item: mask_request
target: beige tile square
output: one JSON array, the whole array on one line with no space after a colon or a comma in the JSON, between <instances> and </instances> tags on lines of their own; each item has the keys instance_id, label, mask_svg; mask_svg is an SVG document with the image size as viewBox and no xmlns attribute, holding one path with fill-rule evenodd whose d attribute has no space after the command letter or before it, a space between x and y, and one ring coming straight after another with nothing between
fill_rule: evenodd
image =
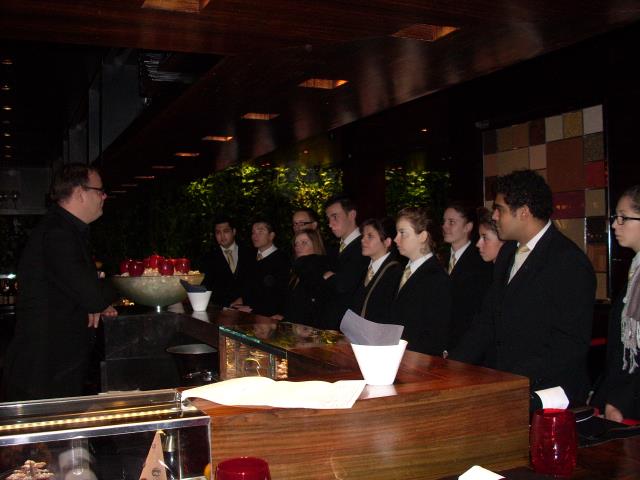
<instances>
[{"instance_id":1,"label":"beige tile square","mask_svg":"<svg viewBox=\"0 0 640 480\"><path fill-rule=\"evenodd\" d=\"M548 142L562 139L564 134L563 129L563 119L561 115L554 116L545 118L545 133L546 141Z\"/></svg>"},{"instance_id":2,"label":"beige tile square","mask_svg":"<svg viewBox=\"0 0 640 480\"><path fill-rule=\"evenodd\" d=\"M591 190L585 190L585 215L588 217L602 216L606 216L606 200L605 189L595 189Z\"/></svg>"},{"instance_id":3,"label":"beige tile square","mask_svg":"<svg viewBox=\"0 0 640 480\"><path fill-rule=\"evenodd\" d=\"M510 150L513 148L513 132L512 127L505 127L497 130L497 140L498 152L502 152Z\"/></svg>"},{"instance_id":4,"label":"beige tile square","mask_svg":"<svg viewBox=\"0 0 640 480\"><path fill-rule=\"evenodd\" d=\"M604 300L608 299L607 284L607 273L596 273L597 286L596 291L596 300Z\"/></svg>"},{"instance_id":5,"label":"beige tile square","mask_svg":"<svg viewBox=\"0 0 640 480\"><path fill-rule=\"evenodd\" d=\"M515 170L529 169L529 148L521 148L523 149L512 150L504 152L499 152L497 156L497 169L498 175L504 175L512 172Z\"/></svg>"},{"instance_id":6,"label":"beige tile square","mask_svg":"<svg viewBox=\"0 0 640 480\"><path fill-rule=\"evenodd\" d=\"M593 133L603 132L603 118L602 105L595 106L583 109L583 129L585 135Z\"/></svg>"},{"instance_id":7,"label":"beige tile square","mask_svg":"<svg viewBox=\"0 0 640 480\"><path fill-rule=\"evenodd\" d=\"M584 218L579 218L577 219L558 219L554 220L554 223L560 232L570 239L584 251L586 250L585 233L585 222Z\"/></svg>"},{"instance_id":8,"label":"beige tile square","mask_svg":"<svg viewBox=\"0 0 640 480\"><path fill-rule=\"evenodd\" d=\"M531 146L529 150L530 168L535 170L542 169L546 169L547 164L546 157L546 144L539 145Z\"/></svg>"},{"instance_id":9,"label":"beige tile square","mask_svg":"<svg viewBox=\"0 0 640 480\"><path fill-rule=\"evenodd\" d=\"M484 177L497 176L497 164L498 154L492 154L490 155L484 155Z\"/></svg>"},{"instance_id":10,"label":"beige tile square","mask_svg":"<svg viewBox=\"0 0 640 480\"><path fill-rule=\"evenodd\" d=\"M583 135L583 123L582 110L578 110L580 111L570 112L563 114L563 137L566 138L574 137Z\"/></svg>"}]
</instances>

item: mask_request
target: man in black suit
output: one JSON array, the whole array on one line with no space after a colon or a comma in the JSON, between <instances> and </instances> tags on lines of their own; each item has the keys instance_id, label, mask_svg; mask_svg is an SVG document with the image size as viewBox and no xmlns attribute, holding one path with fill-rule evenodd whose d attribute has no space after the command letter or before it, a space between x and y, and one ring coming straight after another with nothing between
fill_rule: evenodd
<instances>
[{"instance_id":1,"label":"man in black suit","mask_svg":"<svg viewBox=\"0 0 640 480\"><path fill-rule=\"evenodd\" d=\"M215 237L218 245L202 259L201 268L205 276L203 283L212 293L213 303L222 307L226 307L241 296L241 287L245 278L252 269L252 265L255 261L255 253L253 249L236 245L236 229L232 220L225 216L220 216L214 220Z\"/></svg>"},{"instance_id":2,"label":"man in black suit","mask_svg":"<svg viewBox=\"0 0 640 480\"><path fill-rule=\"evenodd\" d=\"M242 289L242 296L231 305L241 310L261 315L270 316L284 313L284 303L290 271L290 260L284 251L279 249L274 245L275 233L270 222L262 219L253 223L252 228L252 244L257 249L256 261L253 265L253 270L245 277Z\"/></svg>"},{"instance_id":3,"label":"man in black suit","mask_svg":"<svg viewBox=\"0 0 640 480\"><path fill-rule=\"evenodd\" d=\"M355 205L347 196L341 195L329 199L325 204L325 210L329 225L333 233L340 241L339 247L329 252L333 270L325 273L324 277L328 300L323 319L323 328L337 330L344 314L348 308L369 264L369 258L361 254L361 236L356 221L357 213Z\"/></svg>"},{"instance_id":4,"label":"man in black suit","mask_svg":"<svg viewBox=\"0 0 640 480\"><path fill-rule=\"evenodd\" d=\"M583 251L570 240L561 234L549 220L552 212L552 200L550 188L536 172L527 170L514 172L498 179L493 213L501 239L512 240L503 246L496 261L494 279L482 311L471 329L449 356L454 359L477 364L485 358L491 367L529 377L532 391L558 386L562 387L573 405L583 403L589 390L586 356L589 349L596 281L592 266Z\"/></svg>"},{"instance_id":5,"label":"man in black suit","mask_svg":"<svg viewBox=\"0 0 640 480\"><path fill-rule=\"evenodd\" d=\"M89 244L89 224L101 217L105 194L100 176L96 170L84 164L66 164L54 175L51 196L55 203L32 232L20 259L17 278L20 286L15 335L7 353L3 376L4 401L11 401L83 395L87 376L90 354L95 341L95 332L101 316L114 316L118 314L110 304L111 294L100 279L91 255Z\"/></svg>"}]
</instances>

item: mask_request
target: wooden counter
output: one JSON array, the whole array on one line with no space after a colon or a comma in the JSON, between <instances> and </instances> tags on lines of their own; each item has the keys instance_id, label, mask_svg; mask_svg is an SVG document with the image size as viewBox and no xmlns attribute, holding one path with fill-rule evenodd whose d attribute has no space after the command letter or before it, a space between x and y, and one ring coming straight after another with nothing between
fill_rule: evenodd
<instances>
[{"instance_id":1,"label":"wooden counter","mask_svg":"<svg viewBox=\"0 0 640 480\"><path fill-rule=\"evenodd\" d=\"M463 471L477 463L496 471L528 464L528 382L526 378L407 351L404 357L394 386L386 387L367 387L352 409L330 410L227 407L196 399L195 404L209 415L212 421L212 456L214 464L229 457L258 456L268 460L273 479L385 478L434 479ZM349 345L337 344L290 349L289 380L321 379L329 380L362 378ZM236 312L222 312L210 320L215 324L269 323L266 319Z\"/></svg>"}]
</instances>

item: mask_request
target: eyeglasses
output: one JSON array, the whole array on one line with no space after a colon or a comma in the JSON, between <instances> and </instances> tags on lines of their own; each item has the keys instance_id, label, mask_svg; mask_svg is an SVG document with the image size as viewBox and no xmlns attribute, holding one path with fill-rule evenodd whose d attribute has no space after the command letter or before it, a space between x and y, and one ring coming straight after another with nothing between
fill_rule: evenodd
<instances>
[{"instance_id":1,"label":"eyeglasses","mask_svg":"<svg viewBox=\"0 0 640 480\"><path fill-rule=\"evenodd\" d=\"M623 225L629 220L635 220L640 221L640 217L630 217L619 215L613 215L611 216L610 217L610 222L613 223L615 222L618 225Z\"/></svg>"},{"instance_id":2,"label":"eyeglasses","mask_svg":"<svg viewBox=\"0 0 640 480\"><path fill-rule=\"evenodd\" d=\"M296 226L305 226L314 223L314 221L299 221L297 222L293 222L293 225Z\"/></svg>"},{"instance_id":3,"label":"eyeglasses","mask_svg":"<svg viewBox=\"0 0 640 480\"><path fill-rule=\"evenodd\" d=\"M87 186L83 186L84 189L93 190L97 191L98 192L103 195L106 194L104 187L97 187Z\"/></svg>"}]
</instances>

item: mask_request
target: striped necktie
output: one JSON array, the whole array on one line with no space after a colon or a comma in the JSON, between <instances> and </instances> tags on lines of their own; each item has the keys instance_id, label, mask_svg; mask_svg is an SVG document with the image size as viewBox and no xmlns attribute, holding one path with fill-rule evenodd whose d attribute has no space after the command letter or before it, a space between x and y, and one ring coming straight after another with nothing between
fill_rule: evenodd
<instances>
[{"instance_id":1,"label":"striped necktie","mask_svg":"<svg viewBox=\"0 0 640 480\"><path fill-rule=\"evenodd\" d=\"M398 290L401 290L411 275L411 270L410 265L407 265L405 269L401 278Z\"/></svg>"},{"instance_id":2,"label":"striped necktie","mask_svg":"<svg viewBox=\"0 0 640 480\"><path fill-rule=\"evenodd\" d=\"M365 276L364 286L366 287L371 281L374 276L374 272L372 267L371 264L368 268L366 278Z\"/></svg>"},{"instance_id":3,"label":"striped necktie","mask_svg":"<svg viewBox=\"0 0 640 480\"><path fill-rule=\"evenodd\" d=\"M232 249L224 249L224 252L231 271L233 272L231 273L235 273L235 264L232 252Z\"/></svg>"}]
</instances>

